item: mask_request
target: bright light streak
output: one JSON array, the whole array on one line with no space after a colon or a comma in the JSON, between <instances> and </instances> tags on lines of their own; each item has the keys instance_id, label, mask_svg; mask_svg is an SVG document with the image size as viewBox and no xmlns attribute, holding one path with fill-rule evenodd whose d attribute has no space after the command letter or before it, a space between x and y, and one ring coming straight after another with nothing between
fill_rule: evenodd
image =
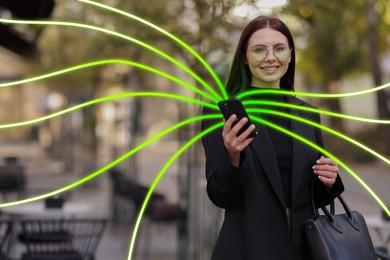
<instances>
[{"instance_id":1,"label":"bright light streak","mask_svg":"<svg viewBox=\"0 0 390 260\"><path fill-rule=\"evenodd\" d=\"M139 45L161 56L170 61L185 71L199 82L215 96L215 98L199 90L195 87L168 74L156 69L140 64L127 61L122 61L126 64L144 69L163 76L180 84L207 98L216 103L221 98L204 80L200 78L192 71L184 65L165 53L147 44L136 39L119 33L95 26L77 23L50 21L28 21L5 19L0 19L1 23L20 24L45 25L55 25L75 27L98 31L130 41ZM204 120L214 118L223 118L219 113L215 115L201 116L185 120L161 132L112 162L82 179L56 190L30 198L12 202L2 203L0 207L8 207L43 199L67 191L80 185L96 177L163 136L187 124L200 120ZM6 128L19 126L36 123L45 120L94 104L101 102L119 98L141 96L157 96L177 99L217 109L216 105L210 104L196 100L175 95L163 93L155 93L142 92L138 93L127 93L120 95L115 95L93 100L40 118L17 123L0 125L0 128ZM128 258L130 258L132 254L139 226L151 195L166 171L175 160L189 147L203 136L213 130L223 125L222 122L197 135L176 152L160 171L153 183L144 201L136 223L130 245ZM274 128L299 140L316 149L334 160L357 180L379 204L390 217L390 212L380 198L363 180L342 162L335 157L330 153L313 143L298 135L262 119L252 116L250 117L254 120ZM220 88L224 98L227 98L226 92L218 78L208 64L189 46L176 37L157 26L136 16L108 6L93 1L85 0L77 0L79 1L106 9L131 18L153 28L169 37L181 45L197 58L207 69L214 78ZM389 87L390 83L375 88L349 93L328 94L295 92L275 90L259 90L244 93L238 96L240 98L257 93L269 93L293 95L308 96L322 98L339 98L367 94L382 90ZM254 112L271 113L281 116L286 116L298 121L318 127L354 144L388 163L389 160L369 148L349 137L322 125L301 118L271 110L262 109ZM81 65L29 79L16 83L20 84L34 80L38 80L56 76L60 74L77 70L85 67L106 64L115 60L106 60ZM314 112L356 120L361 118L343 115L323 110L315 110ZM275 0L271 1L258 1L264 8L270 2L274 5L281 5L281 1ZM388 120L363 119L362 121L373 123L388 123ZM1 83L0 87L12 86L7 83ZM298 109L292 105L284 104L275 104L286 106ZM262 103L268 105L276 105L270 103Z\"/></svg>"},{"instance_id":2,"label":"bright light streak","mask_svg":"<svg viewBox=\"0 0 390 260\"><path fill-rule=\"evenodd\" d=\"M370 148L355 140L341 133L323 125L319 124L303 118L297 117L297 116L285 113L272 110L262 109L247 109L248 113L254 112L255 113L261 113L277 115L282 117L286 117L294 120L302 122L306 124L311 125L322 130L326 131L347 141L359 147L380 159L381 160L390 165L390 160L385 157L379 153Z\"/></svg>"},{"instance_id":3,"label":"bright light streak","mask_svg":"<svg viewBox=\"0 0 390 260\"><path fill-rule=\"evenodd\" d=\"M352 120L363 122L381 124L390 124L390 120L380 119L366 118L348 115L342 114L320 109L302 106L285 103L279 102L265 101L247 100L249 101L245 101L241 102L246 106L251 105L256 105L275 106L291 108L293 109L305 111L322 114L329 116L342 118Z\"/></svg>"},{"instance_id":4,"label":"bright light streak","mask_svg":"<svg viewBox=\"0 0 390 260\"><path fill-rule=\"evenodd\" d=\"M78 65L61 70L31 78L15 81L10 82L0 83L0 88L5 87L14 86L18 85L32 82L49 78L63 74L83 69L96 66L100 66L110 64L123 64L145 70L156 74L162 76L183 86L184 86L193 91L212 101L217 102L217 99L200 90L196 87L185 82L173 76L162 71L145 65L140 63L134 62L128 60L110 59L105 60L95 61Z\"/></svg>"},{"instance_id":5,"label":"bright light streak","mask_svg":"<svg viewBox=\"0 0 390 260\"><path fill-rule=\"evenodd\" d=\"M174 35L165 30L158 26L139 17L119 9L100 3L94 1L86 0L77 0L82 2L102 8L113 12L130 18L140 22L150 27L167 36L182 46L198 59L202 63L212 76L218 85L225 99L228 99L227 94L225 89L223 85L218 77L208 63L192 48L190 46Z\"/></svg>"},{"instance_id":6,"label":"bright light streak","mask_svg":"<svg viewBox=\"0 0 390 260\"><path fill-rule=\"evenodd\" d=\"M103 102L132 97L162 97L184 101L204 106L214 109L219 109L216 105L206 103L202 101L178 95L171 94L160 92L131 92L129 93L124 93L103 97L88 101L71 107L48 115L41 117L25 121L7 124L0 125L0 129L10 128L24 126L41 122L79 109L96 104Z\"/></svg>"},{"instance_id":7,"label":"bright light streak","mask_svg":"<svg viewBox=\"0 0 390 260\"><path fill-rule=\"evenodd\" d=\"M332 154L321 147L296 134L281 127L265 120L257 117L253 117L251 118L258 122L264 124L284 133L293 137L312 147L317 150L321 153L330 158L331 158L343 168L368 191L368 192L378 203L384 210L389 217L390 215L390 211L380 197L361 179L356 173L340 160Z\"/></svg>"},{"instance_id":8,"label":"bright light streak","mask_svg":"<svg viewBox=\"0 0 390 260\"><path fill-rule=\"evenodd\" d=\"M326 93L316 93L298 92L294 92L286 90L278 89L273 90L269 89L262 89L244 92L238 95L237 98L241 98L240 99L245 97L250 96L257 94L271 94L282 95L303 96L319 98L340 98L349 97L367 94L374 93L374 92L383 90L390 87L390 82L383 85L368 89L353 92L345 93L336 93L332 94Z\"/></svg>"},{"instance_id":9,"label":"bright light streak","mask_svg":"<svg viewBox=\"0 0 390 260\"><path fill-rule=\"evenodd\" d=\"M128 260L130 260L132 256L135 247L135 243L140 224L149 201L152 194L154 190L157 186L160 180L173 162L186 150L194 143L205 135L214 130L222 126L224 122L221 122L205 130L197 135L181 147L168 161L163 167L158 174L154 180L144 200L138 216L136 222L134 226L132 237L129 249ZM217 115L208 115L203 119L210 119L219 118L222 116L219 114Z\"/></svg>"},{"instance_id":10,"label":"bright light streak","mask_svg":"<svg viewBox=\"0 0 390 260\"><path fill-rule=\"evenodd\" d=\"M15 206L36 201L57 195L77 187L94 178L105 172L137 152L144 148L148 145L162 137L183 126L201 120L213 118L213 116L198 116L183 121L172 126L163 131L162 131L133 149L112 162L96 171L81 179L77 181L56 190L36 196L29 198L11 202L0 203L0 208ZM214 117L216 118L221 117L220 115Z\"/></svg>"},{"instance_id":11,"label":"bright light streak","mask_svg":"<svg viewBox=\"0 0 390 260\"><path fill-rule=\"evenodd\" d=\"M132 42L141 46L161 56L173 63L179 67L190 75L200 83L207 89L216 97L220 99L221 97L202 79L191 70L183 64L178 61L165 53L157 49L152 46L134 38L123 34L106 29L99 27L86 24L69 22L55 21L38 21L22 20L6 19L0 18L0 23L11 24L19 24L42 25L49 25L64 26L87 29L102 32L106 34L112 35Z\"/></svg>"}]
</instances>

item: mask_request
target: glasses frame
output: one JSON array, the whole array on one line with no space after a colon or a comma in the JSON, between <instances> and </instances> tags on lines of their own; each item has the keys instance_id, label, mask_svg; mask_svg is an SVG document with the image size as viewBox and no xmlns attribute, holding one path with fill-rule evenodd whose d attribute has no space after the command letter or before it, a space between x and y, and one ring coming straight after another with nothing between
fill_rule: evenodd
<instances>
[{"instance_id":1,"label":"glasses frame","mask_svg":"<svg viewBox=\"0 0 390 260\"><path fill-rule=\"evenodd\" d=\"M289 52L289 56L285 59L281 60L276 57L275 53L275 49L276 49L282 46L278 46L274 48L263 48L266 50L266 54L262 60L259 60L254 57L254 51L249 49L247 49L248 53L249 51L251 56L255 61L260 62L264 61L267 57L269 55L270 51L272 51L272 55L280 62L283 62L291 58L291 53L293 49L294 48L287 48L287 49Z\"/></svg>"}]
</instances>

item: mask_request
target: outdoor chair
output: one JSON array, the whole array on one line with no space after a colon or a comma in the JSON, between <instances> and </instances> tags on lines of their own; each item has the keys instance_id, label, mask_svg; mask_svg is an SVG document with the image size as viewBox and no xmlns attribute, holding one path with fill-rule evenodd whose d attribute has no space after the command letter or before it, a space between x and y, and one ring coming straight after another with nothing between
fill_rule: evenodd
<instances>
[{"instance_id":1,"label":"outdoor chair","mask_svg":"<svg viewBox=\"0 0 390 260\"><path fill-rule=\"evenodd\" d=\"M8 195L12 193L16 193L18 197L19 197L22 192L24 192L26 184L25 168L21 165L0 165L0 193L1 193L4 200L7 200Z\"/></svg>"},{"instance_id":2,"label":"outdoor chair","mask_svg":"<svg viewBox=\"0 0 390 260\"><path fill-rule=\"evenodd\" d=\"M154 200L156 201L151 201L145 214L147 222L142 225L143 232L144 250L142 257L142 259L146 259L146 260L150 258L150 250L152 246L153 238L152 231L153 227L160 228L158 234L164 234L160 231L168 231L170 226L172 232L172 226L175 225L182 216L183 212L178 204L172 203L165 200Z\"/></svg>"},{"instance_id":3,"label":"outdoor chair","mask_svg":"<svg viewBox=\"0 0 390 260\"><path fill-rule=\"evenodd\" d=\"M61 260L93 260L95 253L104 231L107 220L102 218L32 218L21 220L22 232L19 239L26 245L27 250L22 256L21 260L44 260L48 259Z\"/></svg>"},{"instance_id":4,"label":"outdoor chair","mask_svg":"<svg viewBox=\"0 0 390 260\"><path fill-rule=\"evenodd\" d=\"M110 178L112 186L112 216L113 220L119 220L119 217L123 217L123 216L127 219L132 220L139 211L146 196L149 189L149 187L143 185L132 180L124 175L119 169L114 168L110 170ZM153 192L150 202L165 200L165 196L157 192Z\"/></svg>"}]
</instances>

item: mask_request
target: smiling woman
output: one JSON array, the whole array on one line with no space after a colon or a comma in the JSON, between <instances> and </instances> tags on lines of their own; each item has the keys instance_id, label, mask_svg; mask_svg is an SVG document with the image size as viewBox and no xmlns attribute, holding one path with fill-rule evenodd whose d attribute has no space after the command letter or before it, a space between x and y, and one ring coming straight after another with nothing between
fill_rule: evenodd
<instances>
[{"instance_id":1,"label":"smiling woman","mask_svg":"<svg viewBox=\"0 0 390 260\"><path fill-rule=\"evenodd\" d=\"M338 174L339 170L337 163L330 158L326 158L318 151L302 144L294 137L283 133L290 132L299 135L319 147L323 147L321 132L311 125L304 125L285 117L263 113L260 120L252 114L258 134L254 137L249 136L255 127L249 127L242 131L248 119L244 117L240 121L235 114L225 120L223 128L213 132L202 139L206 157L207 194L215 205L225 210L225 218L212 255L213 260L259 259L288 260L296 259L309 260L301 229L302 224L312 213L311 192L313 192L315 205L327 205L345 189ZM292 95L282 94L294 90L295 54L293 37L285 24L278 17L260 16L252 20L244 29L239 40L226 86L226 90L230 97L234 97L241 93L254 90L260 93L251 95L250 100L267 101L283 104L292 104L312 109L311 105ZM320 124L319 114L280 107L274 107L277 113L305 118L316 124ZM202 124L202 130L207 129L217 121L205 120ZM260 92L272 88L275 95L268 95ZM212 114L209 108L204 108L203 114ZM287 132L275 130L283 129Z\"/></svg>"}]
</instances>

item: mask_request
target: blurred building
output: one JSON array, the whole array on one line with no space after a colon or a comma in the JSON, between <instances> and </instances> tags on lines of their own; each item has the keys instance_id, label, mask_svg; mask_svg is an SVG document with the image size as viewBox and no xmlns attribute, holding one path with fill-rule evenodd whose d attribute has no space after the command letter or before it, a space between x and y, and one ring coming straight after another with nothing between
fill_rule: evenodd
<instances>
[{"instance_id":1,"label":"blurred building","mask_svg":"<svg viewBox=\"0 0 390 260\"><path fill-rule=\"evenodd\" d=\"M31 57L37 52L36 43L43 29L30 30L32 29L18 25L0 24L0 83L9 82L19 80L25 78L28 74L28 70L26 64ZM34 104L33 99L29 95L39 96L39 90L29 91L21 85L16 85L11 87L5 87L0 89L0 101L2 105L0 112L0 117L1 123L11 123L36 116L39 109ZM0 17L3 19L11 18L22 19L41 19L48 18L51 14L54 8L54 0L35 0L27 1L16 0L14 1L0 0ZM25 127L21 127L10 130L3 130L0 136L0 141L17 141L26 140L33 137L34 132L31 128Z\"/></svg>"}]
</instances>

